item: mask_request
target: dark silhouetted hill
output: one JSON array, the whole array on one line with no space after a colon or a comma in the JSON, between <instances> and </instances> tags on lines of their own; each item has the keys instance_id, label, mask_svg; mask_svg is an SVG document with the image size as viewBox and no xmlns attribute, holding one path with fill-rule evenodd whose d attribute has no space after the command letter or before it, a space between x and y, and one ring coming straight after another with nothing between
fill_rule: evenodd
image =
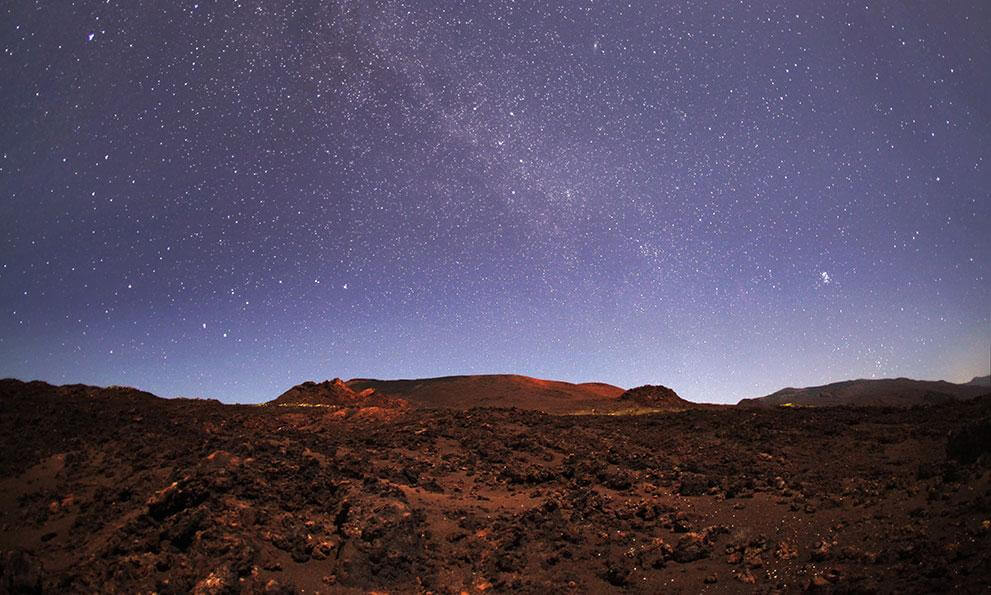
<instances>
[{"instance_id":1,"label":"dark silhouetted hill","mask_svg":"<svg viewBox=\"0 0 991 595\"><path fill-rule=\"evenodd\" d=\"M619 397L620 401L651 409L674 410L680 410L696 408L701 405L682 399L673 389L659 385L646 385L628 390Z\"/></svg>"},{"instance_id":2,"label":"dark silhouetted hill","mask_svg":"<svg viewBox=\"0 0 991 595\"><path fill-rule=\"evenodd\" d=\"M973 398L989 393L987 387L970 384L956 384L943 381L923 381L904 378L890 379L861 379L832 383L827 385L803 388L786 388L764 397L740 400L739 406L814 406L818 407L835 406L907 406L936 404Z\"/></svg>"},{"instance_id":3,"label":"dark silhouetted hill","mask_svg":"<svg viewBox=\"0 0 991 595\"><path fill-rule=\"evenodd\" d=\"M973 379L965 384L969 386L974 386L991 387L991 374L986 376L974 377Z\"/></svg>"}]
</instances>

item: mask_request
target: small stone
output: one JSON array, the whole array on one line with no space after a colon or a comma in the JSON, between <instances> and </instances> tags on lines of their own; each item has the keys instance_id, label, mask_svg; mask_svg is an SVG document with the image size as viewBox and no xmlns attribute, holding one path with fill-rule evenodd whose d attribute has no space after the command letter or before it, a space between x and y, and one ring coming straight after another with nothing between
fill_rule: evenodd
<instances>
[{"instance_id":1,"label":"small stone","mask_svg":"<svg viewBox=\"0 0 991 595\"><path fill-rule=\"evenodd\" d=\"M679 542L673 551L672 558L677 562L682 563L686 563L702 559L709 556L709 551L705 544L703 539L699 533L687 533Z\"/></svg>"},{"instance_id":2,"label":"small stone","mask_svg":"<svg viewBox=\"0 0 991 595\"><path fill-rule=\"evenodd\" d=\"M778 544L774 554L776 559L783 560L789 560L799 557L798 549L794 546L784 541L778 542Z\"/></svg>"},{"instance_id":3,"label":"small stone","mask_svg":"<svg viewBox=\"0 0 991 595\"><path fill-rule=\"evenodd\" d=\"M194 595L217 595L227 592L233 588L233 579L230 569L226 567L222 567L213 571L206 577L195 584L193 591Z\"/></svg>"},{"instance_id":4,"label":"small stone","mask_svg":"<svg viewBox=\"0 0 991 595\"><path fill-rule=\"evenodd\" d=\"M744 562L748 568L761 568L764 564L761 554L761 550L754 548L747 548L747 549L744 555Z\"/></svg>"},{"instance_id":5,"label":"small stone","mask_svg":"<svg viewBox=\"0 0 991 595\"><path fill-rule=\"evenodd\" d=\"M265 584L264 593L267 595L291 595L299 591L290 583L288 584L284 584L275 579L271 579Z\"/></svg>"},{"instance_id":6,"label":"small stone","mask_svg":"<svg viewBox=\"0 0 991 595\"><path fill-rule=\"evenodd\" d=\"M749 570L745 569L735 575L738 580L746 584L752 585L756 584L757 580L755 575Z\"/></svg>"}]
</instances>

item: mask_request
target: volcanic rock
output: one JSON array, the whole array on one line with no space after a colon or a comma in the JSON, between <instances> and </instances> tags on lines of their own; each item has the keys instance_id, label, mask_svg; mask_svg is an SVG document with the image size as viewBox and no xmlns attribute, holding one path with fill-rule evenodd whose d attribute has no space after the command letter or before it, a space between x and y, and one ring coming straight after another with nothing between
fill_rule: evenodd
<instances>
[{"instance_id":1,"label":"volcanic rock","mask_svg":"<svg viewBox=\"0 0 991 595\"><path fill-rule=\"evenodd\" d=\"M373 412L385 409L400 409L409 405L405 400L392 397L376 391L372 388L356 391L339 378L318 383L310 381L294 386L266 405L271 406L294 407L315 407L348 408L372 411L370 417L383 417Z\"/></svg>"},{"instance_id":2,"label":"volcanic rock","mask_svg":"<svg viewBox=\"0 0 991 595\"><path fill-rule=\"evenodd\" d=\"M355 406L365 403L369 395L359 393L353 390L339 378L318 383L309 381L290 388L268 404L284 406Z\"/></svg>"},{"instance_id":3,"label":"volcanic rock","mask_svg":"<svg viewBox=\"0 0 991 595\"><path fill-rule=\"evenodd\" d=\"M986 592L991 582L991 475L987 474L984 422L991 417L991 400L952 401L926 408L697 408L679 413L622 402L622 415L561 415L511 408L408 408L391 417L357 415L375 407L335 406L327 410L227 405L207 401L162 399L115 389L60 387L7 381L0 384L0 592L343 592L580 591L695 592L715 576L719 590L793 591L816 576L827 591Z\"/></svg>"},{"instance_id":4,"label":"volcanic rock","mask_svg":"<svg viewBox=\"0 0 991 595\"><path fill-rule=\"evenodd\" d=\"M682 410L697 407L697 405L678 396L674 390L662 385L645 385L625 391L619 398L620 401L656 409Z\"/></svg>"}]
</instances>

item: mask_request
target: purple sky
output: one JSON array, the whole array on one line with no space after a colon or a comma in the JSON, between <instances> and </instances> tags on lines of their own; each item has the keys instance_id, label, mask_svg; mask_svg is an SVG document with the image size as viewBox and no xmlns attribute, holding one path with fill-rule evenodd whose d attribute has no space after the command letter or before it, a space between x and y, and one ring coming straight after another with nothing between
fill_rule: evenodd
<instances>
[{"instance_id":1,"label":"purple sky","mask_svg":"<svg viewBox=\"0 0 991 595\"><path fill-rule=\"evenodd\" d=\"M846 378L904 376L962 381L987 372L991 329L991 163L991 2L634 2L275 2L109 2L6 2L0 16L0 376L135 386L163 395L213 396L226 401L266 401L297 382L338 376L417 377L463 373L511 372L565 380L668 384L688 399L722 402Z\"/></svg>"}]
</instances>

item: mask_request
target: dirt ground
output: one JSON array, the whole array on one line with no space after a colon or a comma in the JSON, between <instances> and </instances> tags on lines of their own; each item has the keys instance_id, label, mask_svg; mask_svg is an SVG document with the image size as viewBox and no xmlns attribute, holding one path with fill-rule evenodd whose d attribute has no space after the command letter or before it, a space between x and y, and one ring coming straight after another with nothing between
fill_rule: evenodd
<instances>
[{"instance_id":1,"label":"dirt ground","mask_svg":"<svg viewBox=\"0 0 991 595\"><path fill-rule=\"evenodd\" d=\"M0 592L437 592L793 592L811 589L835 592L988 592L991 580L991 398L913 408L718 408L633 416L557 416L515 409L443 409L225 406L213 401L165 400L132 389L53 386L7 380L0 383Z\"/></svg>"}]
</instances>

